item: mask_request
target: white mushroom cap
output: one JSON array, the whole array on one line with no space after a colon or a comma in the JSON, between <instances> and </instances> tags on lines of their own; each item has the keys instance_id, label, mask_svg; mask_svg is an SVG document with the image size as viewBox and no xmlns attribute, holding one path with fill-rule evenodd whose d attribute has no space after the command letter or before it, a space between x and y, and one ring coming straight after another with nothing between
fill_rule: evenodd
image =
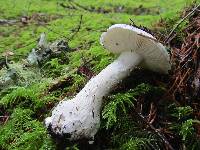
<instances>
[{"instance_id":1,"label":"white mushroom cap","mask_svg":"<svg viewBox=\"0 0 200 150\"><path fill-rule=\"evenodd\" d=\"M112 26L107 30L108 31L103 33L100 39L100 43L108 50L114 53L121 53L127 51L135 52L141 56L143 60L142 62L142 66L156 72L164 73L168 73L168 71L171 67L169 61L169 55L166 50L164 46L160 43L156 41L156 38L155 38L150 34L142 30L132 26L124 24L116 24Z\"/></svg>"}]
</instances>

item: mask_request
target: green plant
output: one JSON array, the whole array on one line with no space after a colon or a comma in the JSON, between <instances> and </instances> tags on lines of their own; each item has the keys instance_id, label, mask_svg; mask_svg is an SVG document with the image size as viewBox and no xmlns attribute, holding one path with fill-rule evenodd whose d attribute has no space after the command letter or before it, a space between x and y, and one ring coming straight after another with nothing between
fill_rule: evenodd
<instances>
[{"instance_id":1,"label":"green plant","mask_svg":"<svg viewBox=\"0 0 200 150\"><path fill-rule=\"evenodd\" d=\"M32 86L24 87L16 87L12 89L10 92L8 88L9 94L8 92L5 96L2 92L2 97L0 100L0 106L6 109L8 110L6 111L11 111L11 113L14 108L31 108L31 110L36 111L45 107L46 107L45 105L49 102L55 102L55 98L53 95L49 95L42 97L41 94L47 87L50 81L46 80L42 83L37 83L30 85Z\"/></svg>"},{"instance_id":2,"label":"green plant","mask_svg":"<svg viewBox=\"0 0 200 150\"><path fill-rule=\"evenodd\" d=\"M183 123L182 123L181 127L180 134L183 138L182 138L185 142L186 138L192 137L190 136L194 133L194 129L193 124L194 120L190 119L188 120Z\"/></svg>"},{"instance_id":3,"label":"green plant","mask_svg":"<svg viewBox=\"0 0 200 150\"><path fill-rule=\"evenodd\" d=\"M113 126L117 121L117 115L121 113L126 114L128 109L134 106L134 101L136 101L136 97L142 94L146 94L152 90L154 88L148 84L146 84L142 83L135 88L130 90L125 93L120 93L113 95L109 96L109 103L105 105L105 106L102 112L102 117L107 121L106 123L106 127L107 129Z\"/></svg>"},{"instance_id":4,"label":"green plant","mask_svg":"<svg viewBox=\"0 0 200 150\"><path fill-rule=\"evenodd\" d=\"M184 138L182 138L185 142L186 139L190 139L191 136L194 135L194 131L195 131L194 127L194 123L200 124L200 121L191 119L188 120L182 123L180 131L180 135Z\"/></svg>"},{"instance_id":5,"label":"green plant","mask_svg":"<svg viewBox=\"0 0 200 150\"><path fill-rule=\"evenodd\" d=\"M192 114L193 113L193 109L189 106L185 106L187 107L175 107L173 113L171 115L179 119L179 120L184 117L186 117Z\"/></svg>"},{"instance_id":6,"label":"green plant","mask_svg":"<svg viewBox=\"0 0 200 150\"><path fill-rule=\"evenodd\" d=\"M111 100L104 108L102 112L102 117L107 120L106 127L107 129L113 126L117 121L117 112L120 108L125 115L126 113L126 109L125 104L128 108L129 107L133 106L133 102L131 101L135 98L132 97L132 94L127 92L128 93L119 93L115 95L113 95L109 97Z\"/></svg>"},{"instance_id":7,"label":"green plant","mask_svg":"<svg viewBox=\"0 0 200 150\"><path fill-rule=\"evenodd\" d=\"M153 150L159 149L159 146L156 144L155 144L158 140L153 137L141 138L135 137L135 138L133 137L131 138L119 148L122 150L136 150L151 149L155 149Z\"/></svg>"},{"instance_id":8,"label":"green plant","mask_svg":"<svg viewBox=\"0 0 200 150\"><path fill-rule=\"evenodd\" d=\"M143 129L143 127L142 123L138 121L138 118L134 118L134 119L129 116L127 116L121 115L120 117L119 115L117 122L118 122L114 128L113 131L111 139L112 139L112 143L116 149L120 149L124 150L128 149L133 150L153 149L157 150L158 149L162 149L162 142L158 136L154 133L150 131L146 130Z\"/></svg>"},{"instance_id":9,"label":"green plant","mask_svg":"<svg viewBox=\"0 0 200 150\"><path fill-rule=\"evenodd\" d=\"M23 149L30 150L28 149L36 150L40 149L42 150L49 149L54 149L54 148L53 144L44 127L42 123L38 121L33 119L34 112L29 109L24 109L19 108L15 109L10 117L8 122L3 126L1 126L0 131L0 136L1 134L0 141L0 148L2 149L6 149L10 150L13 149L20 150L18 149Z\"/></svg>"}]
</instances>

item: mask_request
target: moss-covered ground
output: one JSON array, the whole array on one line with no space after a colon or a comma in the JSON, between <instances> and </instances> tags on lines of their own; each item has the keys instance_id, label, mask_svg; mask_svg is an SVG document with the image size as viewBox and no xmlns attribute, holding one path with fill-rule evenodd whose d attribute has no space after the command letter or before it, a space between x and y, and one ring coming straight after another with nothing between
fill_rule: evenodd
<instances>
[{"instance_id":1,"label":"moss-covered ground","mask_svg":"<svg viewBox=\"0 0 200 150\"><path fill-rule=\"evenodd\" d=\"M75 95L85 84L88 80L88 74L83 71L78 70L84 69L95 75L108 65L116 57L103 49L99 42L99 38L102 32L106 30L112 24L120 23L131 24L130 18L136 24L152 28L161 19L166 20L170 18L178 17L183 8L191 4L192 0L116 0L76 0L72 1L60 0L0 0L0 19L17 20L15 23L0 25L0 59L4 59L3 52L7 51L11 51L15 54L7 59L13 68L17 68L16 63L22 63L29 53L37 44L38 39L41 33L45 32L49 43L59 39L65 39L73 51L66 51L63 57L54 58L45 63L41 68L28 68L32 71L21 72L22 76L21 82L0 91L0 149L5 150L15 149L18 150L35 150L60 149L64 147L66 149L83 149L86 147L92 149L157 149L162 148L164 144L157 135L150 131L145 131L143 127L139 125L140 123L134 121L129 112L139 95L144 95L149 99L155 100L163 95L168 77L145 71L141 71L140 69L131 75L132 77L123 83L106 99L104 108L102 114L102 126L95 142L97 146L93 147L78 143L69 143L64 140L64 144L50 136L43 124L44 118L50 114L52 107L65 96L69 97ZM56 81L65 83L57 88L51 88ZM184 112L189 113L191 109L187 108ZM109 103L112 98L115 103Z\"/></svg>"}]
</instances>

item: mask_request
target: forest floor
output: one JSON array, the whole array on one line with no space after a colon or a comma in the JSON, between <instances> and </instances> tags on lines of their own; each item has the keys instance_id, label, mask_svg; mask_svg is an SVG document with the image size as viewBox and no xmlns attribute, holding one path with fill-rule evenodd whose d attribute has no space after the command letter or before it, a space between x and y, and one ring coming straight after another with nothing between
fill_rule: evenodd
<instances>
[{"instance_id":1,"label":"forest floor","mask_svg":"<svg viewBox=\"0 0 200 150\"><path fill-rule=\"evenodd\" d=\"M0 2L0 122L0 149L5 150L15 149L18 150L25 149L29 150L64 149L181 149L192 149L197 150L200 146L200 128L199 121L200 117L199 90L198 84L200 76L199 69L199 55L200 31L199 21L200 16L195 12L186 18L181 20L196 7L192 0L167 0L169 1L155 0L148 1L140 0L114 0L70 0L66 1L62 0L8 0ZM89 145L87 141L82 141L70 142L65 139L51 136L48 132L43 123L44 119L51 113L51 109L60 101L66 97L70 98L80 91L91 77L97 74L104 68L114 60L116 56L108 52L100 45L99 40L100 36L109 26L120 23L141 25L149 28L162 43L166 45L171 55L172 69L169 75L163 75L138 68L115 89L109 96L105 98L102 110L102 120L101 127L95 138L94 144ZM42 33L45 33L49 46L53 43L60 44L65 47L54 50L55 54L45 58L39 62L32 65L28 65L27 58L33 49L38 50L38 42ZM174 29L173 34L168 38L170 31ZM131 105L127 102L132 101Z\"/></svg>"}]
</instances>

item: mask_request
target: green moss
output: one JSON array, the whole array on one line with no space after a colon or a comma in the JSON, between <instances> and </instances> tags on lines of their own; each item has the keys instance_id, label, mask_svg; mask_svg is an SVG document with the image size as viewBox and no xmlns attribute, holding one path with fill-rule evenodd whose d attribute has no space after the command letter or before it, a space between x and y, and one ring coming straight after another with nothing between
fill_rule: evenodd
<instances>
[{"instance_id":1,"label":"green moss","mask_svg":"<svg viewBox=\"0 0 200 150\"><path fill-rule=\"evenodd\" d=\"M65 10L60 6L56 4L57 2L56 0L48 1L36 0L32 1L26 0L9 0L5 2L3 1L0 2L2 12L1 17L4 18L10 18L19 19L21 16L26 15L30 16L33 20L27 25L23 25L19 23L15 25L11 26L1 26L0 31L3 31L1 37L0 42L4 47L0 48L0 52L6 49L13 50L17 54L26 54L35 46L35 42L39 36L42 31L48 33L48 37L49 41L51 41L63 37L67 37L69 38L72 33L72 29L76 29L79 23L80 15L83 14L83 19L80 31L72 41L70 41L70 45L73 47L79 46L82 42L94 41L100 46L98 43L101 30L105 30L109 25L116 23L130 23L129 19L134 20L137 24L141 24L145 26L150 26L161 17L169 17L174 15L178 11L191 1L180 0L167 2L163 1L157 1L157 0L144 3L143 1L139 0L135 1L131 1L127 0L122 2L120 1L112 1L112 3L109 1L75 1L82 5L90 7L95 6L106 8L111 8L117 6L125 6L123 7L131 6L132 8L136 8L141 5L146 8L158 8L160 12L160 15L135 15L123 13L110 13L106 14L98 13L93 13L85 11L79 10L74 11L70 10ZM48 15L57 15L57 17L51 17L48 24L47 28L42 26L41 23L34 19L34 14L38 14L41 13Z\"/></svg>"},{"instance_id":2,"label":"green moss","mask_svg":"<svg viewBox=\"0 0 200 150\"><path fill-rule=\"evenodd\" d=\"M9 150L14 149L18 150L23 149L30 150L30 149L34 150L43 149L54 149L54 147L52 142L48 135L46 130L41 122L38 121L33 119L32 117L35 113L29 109L25 109L17 108L19 109L15 109L10 117L8 122L3 126L0 129L0 136L1 134L0 141L0 148L3 149L7 149Z\"/></svg>"},{"instance_id":3,"label":"green moss","mask_svg":"<svg viewBox=\"0 0 200 150\"><path fill-rule=\"evenodd\" d=\"M26 107L28 106L33 107L32 105L37 102L38 103L39 103L37 97L38 99L38 93L35 93L35 91L31 89L27 89L23 87L20 87L14 90L9 94L8 94L1 99L0 104L7 108L11 108L12 109L17 106L21 107L26 106Z\"/></svg>"},{"instance_id":4,"label":"green moss","mask_svg":"<svg viewBox=\"0 0 200 150\"><path fill-rule=\"evenodd\" d=\"M179 120L185 117L186 117L190 116L193 112L193 109L189 106L185 106L187 107L175 107L173 112L172 115L173 116L179 119Z\"/></svg>"},{"instance_id":5,"label":"green moss","mask_svg":"<svg viewBox=\"0 0 200 150\"><path fill-rule=\"evenodd\" d=\"M86 78L84 76L78 75L73 75L73 78L74 82L72 86L70 87L69 92L75 94L74 92L76 92L80 91L83 86L83 84L84 86L86 82Z\"/></svg>"},{"instance_id":6,"label":"green moss","mask_svg":"<svg viewBox=\"0 0 200 150\"><path fill-rule=\"evenodd\" d=\"M48 96L41 97L42 92L47 88L48 83L43 82L42 84L40 83L34 84L28 87L17 87L13 89L12 90L11 92L6 94L5 96L1 95L2 96L3 96L0 101L0 106L7 110L8 111L13 112L11 111L15 108L29 108L34 111L37 112L46 108L46 106L49 102L54 103L56 102L56 98L51 95L46 95Z\"/></svg>"}]
</instances>

